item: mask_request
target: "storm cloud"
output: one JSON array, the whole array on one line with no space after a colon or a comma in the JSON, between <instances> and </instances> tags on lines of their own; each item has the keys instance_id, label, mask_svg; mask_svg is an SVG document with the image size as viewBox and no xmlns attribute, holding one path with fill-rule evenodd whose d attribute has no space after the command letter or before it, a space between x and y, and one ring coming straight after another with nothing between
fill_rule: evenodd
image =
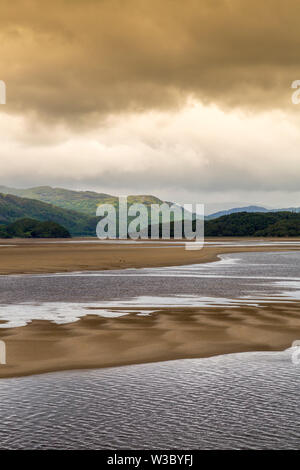
<instances>
[{"instance_id":1,"label":"storm cloud","mask_svg":"<svg viewBox=\"0 0 300 470\"><path fill-rule=\"evenodd\" d=\"M47 184L83 189L93 189L117 194L150 192L171 200L196 199L200 202L216 203L224 201L277 204L297 204L298 189L300 134L300 108L292 103L291 83L300 77L299 51L300 47L299 21L300 3L295 0L242 1L238 0L55 0L47 3L34 0L2 0L0 8L0 44L1 78L7 84L7 104L0 107L0 171L2 184L22 186Z\"/></svg>"},{"instance_id":2,"label":"storm cloud","mask_svg":"<svg viewBox=\"0 0 300 470\"><path fill-rule=\"evenodd\" d=\"M190 95L204 103L228 107L258 108L291 107L289 84L298 76L300 43L299 26L300 5L297 0L242 1L238 0L104 0L56 0L42 4L37 0L2 0L0 10L0 49L1 71L9 89L8 109L20 112L30 111L50 119L64 119L73 124L95 122L95 115L132 111L179 108Z\"/></svg>"}]
</instances>

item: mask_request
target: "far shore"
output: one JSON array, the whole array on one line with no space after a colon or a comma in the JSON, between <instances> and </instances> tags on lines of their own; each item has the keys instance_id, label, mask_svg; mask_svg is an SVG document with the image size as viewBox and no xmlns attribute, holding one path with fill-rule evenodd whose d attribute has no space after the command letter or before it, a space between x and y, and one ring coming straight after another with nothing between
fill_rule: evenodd
<instances>
[{"instance_id":1,"label":"far shore","mask_svg":"<svg viewBox=\"0 0 300 470\"><path fill-rule=\"evenodd\" d=\"M139 316L134 313L116 318L104 318L91 314L73 323L59 325L46 321L33 321L28 326L6 329L2 328L0 333L1 339L5 341L7 353L7 365L0 365L0 378L4 378L75 369L99 368L189 358L198 358L238 352L283 350L291 346L293 341L300 338L300 302L292 302L283 304L267 304L256 307L244 306L240 308L227 307L209 308L172 308L160 309L148 316Z\"/></svg>"},{"instance_id":2,"label":"far shore","mask_svg":"<svg viewBox=\"0 0 300 470\"><path fill-rule=\"evenodd\" d=\"M228 246L206 246L200 250L187 250L182 246L177 246L175 242L169 241L170 248L165 245L154 244L149 241L132 244L111 244L101 243L96 239L77 238L69 241L56 239L18 239L0 240L0 275L17 274L29 274L101 270L152 267L174 266L216 261L219 255L229 253L247 252L300 250L300 238L276 238L260 239L260 241L285 242L295 241L299 242L299 246L242 246L238 247ZM259 240L252 238L223 238L207 238L206 241L215 242L246 242ZM86 240L90 243L81 243Z\"/></svg>"}]
</instances>

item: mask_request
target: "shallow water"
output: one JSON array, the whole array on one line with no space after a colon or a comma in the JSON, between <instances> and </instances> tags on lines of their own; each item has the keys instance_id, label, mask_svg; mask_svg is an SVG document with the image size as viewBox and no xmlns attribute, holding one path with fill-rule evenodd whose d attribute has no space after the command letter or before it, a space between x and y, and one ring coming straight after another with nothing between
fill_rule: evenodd
<instances>
[{"instance_id":1,"label":"shallow water","mask_svg":"<svg viewBox=\"0 0 300 470\"><path fill-rule=\"evenodd\" d=\"M279 353L248 353L227 355L212 358L174 361L87 371L75 371L20 378L0 380L0 449L18 449L26 448L87 449L141 449L146 448L177 449L237 449L300 448L300 412L299 408L300 368L291 362L292 349ZM219 262L178 267L66 274L0 276L0 318L9 321L9 327L25 324L35 318L47 319L60 323L73 321L91 312L88 307L95 306L100 308L91 313L106 316L117 316L129 313L135 308L137 313L149 315L162 306L186 306L236 304L300 299L300 252L279 253L248 253L224 255Z\"/></svg>"},{"instance_id":2,"label":"shallow water","mask_svg":"<svg viewBox=\"0 0 300 470\"><path fill-rule=\"evenodd\" d=\"M0 449L18 449L22 448L39 449L51 448L62 449L141 449L145 448L168 449L300 449L300 411L299 407L300 367L291 363L291 349L280 353L252 353L234 354L204 359L182 360L87 371L74 371L21 378L0 380Z\"/></svg>"},{"instance_id":3,"label":"shallow water","mask_svg":"<svg viewBox=\"0 0 300 470\"><path fill-rule=\"evenodd\" d=\"M0 323L0 327L10 327L24 325L33 319L43 319L61 323L72 322L90 313L89 308L93 308L92 314L109 317L119 316L132 312L134 307L137 314L150 314L157 309L165 307L185 307L229 305L233 306L248 305L256 305L264 302L300 299L300 252L291 252L226 254L220 257L220 261L203 264L175 267L115 270L109 271L27 275L0 276L0 319L10 323ZM126 310L117 310L122 307Z\"/></svg>"}]
</instances>

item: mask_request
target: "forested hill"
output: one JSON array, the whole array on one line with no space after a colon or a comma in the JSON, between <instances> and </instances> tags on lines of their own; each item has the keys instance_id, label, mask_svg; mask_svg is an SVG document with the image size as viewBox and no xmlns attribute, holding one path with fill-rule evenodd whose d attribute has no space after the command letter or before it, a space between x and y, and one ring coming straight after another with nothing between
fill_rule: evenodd
<instances>
[{"instance_id":1,"label":"forested hill","mask_svg":"<svg viewBox=\"0 0 300 470\"><path fill-rule=\"evenodd\" d=\"M4 225L0 225L0 238L65 238L70 238L70 233L64 227L59 224L55 222L49 221L42 222L37 220L25 218L16 221L10 224Z\"/></svg>"},{"instance_id":2,"label":"forested hill","mask_svg":"<svg viewBox=\"0 0 300 470\"><path fill-rule=\"evenodd\" d=\"M68 210L54 206L54 205L31 199L23 198L11 195L5 195L0 193L0 224L8 224L19 219L29 218L41 221L50 221L58 223L64 227L74 236L95 236L97 223L98 219L75 211Z\"/></svg>"},{"instance_id":3,"label":"forested hill","mask_svg":"<svg viewBox=\"0 0 300 470\"><path fill-rule=\"evenodd\" d=\"M61 188L53 188L49 186L40 186L31 188L23 189L12 188L4 186L0 186L0 193L14 195L19 197L37 200L69 210L71 210L95 217L97 207L101 204L111 204L117 207L118 202L118 198L112 195L90 191L78 191ZM128 204L139 203L143 203L148 207L152 204L161 204L163 201L154 196L148 195L136 195L134 196L128 196Z\"/></svg>"},{"instance_id":4,"label":"forested hill","mask_svg":"<svg viewBox=\"0 0 300 470\"><path fill-rule=\"evenodd\" d=\"M240 212L205 221L205 236L242 236L249 237L253 236L268 237L287 237L300 236L300 214L291 212L259 213ZM54 222L66 228L69 233L73 236L95 236L96 232L96 226L99 219L95 217L91 217L85 214L61 208L54 205L31 199L18 197L11 195L4 195L0 193L0 225L6 225L23 218L35 219L41 222ZM172 224L171 222L171 235L172 233Z\"/></svg>"},{"instance_id":5,"label":"forested hill","mask_svg":"<svg viewBox=\"0 0 300 470\"><path fill-rule=\"evenodd\" d=\"M211 220L205 221L205 236L236 236L245 237L250 236L273 237L287 237L300 236L300 214L298 213L285 212L267 213L256 213L240 212L227 215Z\"/></svg>"}]
</instances>

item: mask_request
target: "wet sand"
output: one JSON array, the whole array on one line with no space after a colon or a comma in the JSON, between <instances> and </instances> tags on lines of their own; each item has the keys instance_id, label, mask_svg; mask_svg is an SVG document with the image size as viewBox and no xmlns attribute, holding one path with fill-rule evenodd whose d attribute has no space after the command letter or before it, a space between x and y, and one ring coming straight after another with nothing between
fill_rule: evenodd
<instances>
[{"instance_id":1,"label":"wet sand","mask_svg":"<svg viewBox=\"0 0 300 470\"><path fill-rule=\"evenodd\" d=\"M71 369L94 368L185 358L204 357L228 353L265 350L281 350L290 346L293 340L300 339L300 302L292 302L284 304L270 304L258 307L182 308L162 309L148 316L139 316L132 314L116 318L102 318L91 314L75 323L59 325L46 321L34 321L25 327L11 328L1 328L0 338L6 342L7 354L7 365L0 365L0 377L8 377ZM181 265L213 261L221 254L226 253L260 251L286 251L299 250L300 247L272 246L223 247L208 246L198 251L188 251L181 247L156 246L150 243L130 245L109 245L93 243L42 243L36 240L1 240L0 255L0 274L43 273L70 271L115 269ZM222 239L210 239L210 241L246 241L255 239ZM278 239L278 241L292 241L292 239Z\"/></svg>"},{"instance_id":2,"label":"wet sand","mask_svg":"<svg viewBox=\"0 0 300 470\"><path fill-rule=\"evenodd\" d=\"M133 314L116 318L104 318L91 314L74 323L59 325L46 321L35 321L24 327L1 329L1 339L6 342L7 365L0 365L0 378L10 377L73 369L97 368L187 358L197 358L236 352L272 350L282 350L288 348L294 340L300 339L300 302L266 304L267 306L234 308L230 307L206 308L182 308L162 309L148 316L140 316Z\"/></svg>"},{"instance_id":3,"label":"wet sand","mask_svg":"<svg viewBox=\"0 0 300 470\"><path fill-rule=\"evenodd\" d=\"M99 244L95 239L95 243L80 243L85 239L73 239L71 243L57 240L54 244L52 239L47 243L36 240L20 240L14 239L9 241L1 240L0 247L0 274L45 273L81 271L88 270L100 270L149 267L174 266L197 263L215 261L219 254L243 252L300 250L300 246L246 246L235 247L229 246L206 246L202 249L189 251L182 246L174 246L170 248L164 245L155 245L150 242L129 245L123 244ZM245 238L214 238L205 241L223 242L240 242L255 241L255 239ZM276 239L263 239L263 241L296 241L300 243L300 239ZM170 246L174 242L170 241Z\"/></svg>"}]
</instances>

